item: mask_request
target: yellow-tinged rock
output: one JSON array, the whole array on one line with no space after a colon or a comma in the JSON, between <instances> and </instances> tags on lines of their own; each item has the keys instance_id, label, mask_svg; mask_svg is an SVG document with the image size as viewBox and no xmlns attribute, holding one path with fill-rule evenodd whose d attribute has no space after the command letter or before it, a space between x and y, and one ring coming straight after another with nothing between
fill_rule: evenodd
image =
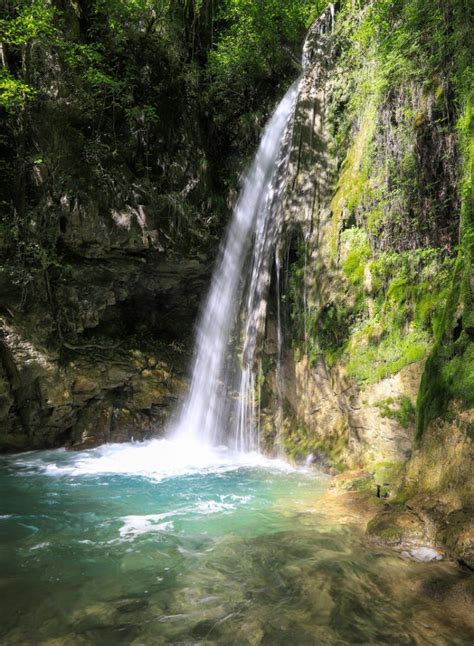
<instances>
[{"instance_id":1,"label":"yellow-tinged rock","mask_svg":"<svg viewBox=\"0 0 474 646\"><path fill-rule=\"evenodd\" d=\"M98 390L98 385L93 381L84 375L79 375L75 380L73 384L72 389L73 393L77 393L86 394L92 393Z\"/></svg>"}]
</instances>

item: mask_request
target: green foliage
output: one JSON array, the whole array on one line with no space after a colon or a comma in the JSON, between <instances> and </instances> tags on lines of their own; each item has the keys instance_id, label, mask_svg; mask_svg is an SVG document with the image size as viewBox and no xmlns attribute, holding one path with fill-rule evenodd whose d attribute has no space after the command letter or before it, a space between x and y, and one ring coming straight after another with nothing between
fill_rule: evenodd
<instances>
[{"instance_id":1,"label":"green foliage","mask_svg":"<svg viewBox=\"0 0 474 646\"><path fill-rule=\"evenodd\" d=\"M57 29L54 23L56 13L55 9L48 0L20 0L16 5L16 15L9 19L0 19L0 40L9 45L16 46L25 45L33 41L46 43L57 37Z\"/></svg>"},{"instance_id":2,"label":"green foliage","mask_svg":"<svg viewBox=\"0 0 474 646\"><path fill-rule=\"evenodd\" d=\"M462 114L472 80L470 61L468 6L463 0L427 3L417 0L380 0L355 4L346 0L342 5L336 24L336 34L342 53L336 64L329 114L334 146L341 165L335 193L331 205L333 221L332 250L348 282L345 296L337 285L318 321L318 333L327 325L335 327L333 311L344 313L339 327L346 325L346 335L337 341L326 336L325 357L346 364L349 375L361 382L372 382L396 372L409 363L422 359L445 327L445 306L449 299L454 267L454 246L458 241L459 181L459 149L454 131L455 115ZM439 390L463 393L469 392L471 368L461 370L462 360L456 360L449 369L442 363L434 372L446 375ZM469 170L461 183L464 215L467 201L472 205ZM472 248L463 242L463 257L472 274ZM466 345L468 332L457 343L465 348L456 352L470 366ZM473 309L462 296L463 323ZM458 288L465 294L470 291L465 272ZM458 131L465 130L470 118L464 117ZM431 399L443 400L435 394Z\"/></svg>"},{"instance_id":3,"label":"green foliage","mask_svg":"<svg viewBox=\"0 0 474 646\"><path fill-rule=\"evenodd\" d=\"M95 0L93 4L93 13L98 23L102 24L102 17L106 16L106 26L108 31L108 35L112 38L116 46L124 44L132 38L135 37L137 32L141 32L145 29L149 28L150 24L158 19L166 18L169 11L170 5L170 1L164 1L158 2L154 0Z\"/></svg>"},{"instance_id":4,"label":"green foliage","mask_svg":"<svg viewBox=\"0 0 474 646\"><path fill-rule=\"evenodd\" d=\"M334 147L340 162L340 171L331 205L333 226L331 250L347 281L345 288L335 280L322 298L313 296L311 307L298 296L304 284L302 257L290 267L290 296L293 346L314 360L323 355L327 364L345 364L349 376L362 383L372 383L395 373L408 364L422 360L435 344L437 360L428 359L424 380L429 386L429 396L419 394L417 427L425 420L441 413L450 397L472 403L473 364L470 339L474 328L472 294L468 275L472 276L472 210L471 165L466 171L461 186L463 230L462 254L464 271L456 270L454 248L458 238L459 186L459 152L453 120L469 102L470 71L468 37L468 6L461 0L427 3L416 0L381 0L364 3L361 12L351 1L343 2L336 24L336 34L342 53L336 64L329 111ZM473 143L467 144L471 118L465 111L457 130L465 158ZM413 418L412 402L402 402L384 412L395 415L403 425ZM449 345L449 335L459 334L461 306L463 334Z\"/></svg>"},{"instance_id":5,"label":"green foliage","mask_svg":"<svg viewBox=\"0 0 474 646\"><path fill-rule=\"evenodd\" d=\"M305 31L315 17L325 6L325 2L304 0L273 0L263 3L256 0L225 0L220 4L216 17L216 24L223 27L215 40L215 44L209 55L207 71L209 82L206 100L219 127L230 121L237 125L232 143L238 147L242 133L244 141L249 141L247 120L260 125L269 112L276 97L281 94L288 78L294 78L300 57L301 45ZM251 127L252 140L255 140L255 128Z\"/></svg>"},{"instance_id":6,"label":"green foliage","mask_svg":"<svg viewBox=\"0 0 474 646\"><path fill-rule=\"evenodd\" d=\"M289 297L291 328L293 347L302 350L313 364L322 355L329 366L339 363L345 364L349 376L361 383L373 383L396 373L405 366L423 359L440 325L448 292L453 262L438 249L430 248L401 253L385 252L373 256L365 230L352 226L340 235L341 265L347 281L347 287L336 283L323 308L305 305L302 300L304 289L304 243L297 259L289 268Z\"/></svg>"},{"instance_id":7,"label":"green foliage","mask_svg":"<svg viewBox=\"0 0 474 646\"><path fill-rule=\"evenodd\" d=\"M8 154L13 157L5 164L19 181L8 185L7 203L23 210L35 203L38 192L31 184L31 167L19 150L29 142L36 115L41 114L40 135L47 129L46 122L63 124L64 142L34 134L42 149L38 152L49 174L53 168L55 177L47 176L53 189L74 195L78 188L116 200L125 174L150 183L145 192L159 191L164 213L160 226L187 246L214 245L214 229L220 230L222 215L228 213L227 193L236 182L242 161L257 141L263 121L288 82L295 75L294 56L299 58L304 31L322 2L275 0L265 4L258 0L175 0L94 0L89 3L52 3L48 0L21 0L8 4L0 22L0 36L3 44L0 74L0 107L7 111ZM28 225L22 233L41 244L42 229L27 232ZM198 149L193 160L185 147L193 138ZM196 188L181 196L184 182ZM186 182L176 180L187 172Z\"/></svg>"},{"instance_id":8,"label":"green foliage","mask_svg":"<svg viewBox=\"0 0 474 646\"><path fill-rule=\"evenodd\" d=\"M382 0L358 3L358 7L347 0L343 3L336 24L336 35L343 53L336 66L336 89L331 99L330 114L336 151L345 159L332 209L338 228L340 215L344 208L360 217L363 212L373 249L405 250L428 245L443 245L451 252L458 239L456 220L451 214L459 209L456 172L459 167L458 150L453 134L455 113L460 113L472 82L471 52L469 45L469 26L470 8L465 0L425 2L421 0ZM371 133L368 138L366 117L369 105L374 114ZM363 149L358 143L363 138L367 139ZM436 180L442 174L443 182Z\"/></svg>"},{"instance_id":9,"label":"green foliage","mask_svg":"<svg viewBox=\"0 0 474 646\"><path fill-rule=\"evenodd\" d=\"M222 21L226 26L218 40L210 56L210 70L215 79L216 84L227 83L231 78L238 83L242 83L246 75L258 74L266 69L270 70L282 65L282 59L286 59L293 54L298 55L298 51L292 51L295 46L300 47L305 31L324 7L326 3L307 0L270 0L264 3L253 0L225 0L221 3L217 16L217 21Z\"/></svg>"},{"instance_id":10,"label":"green foliage","mask_svg":"<svg viewBox=\"0 0 474 646\"><path fill-rule=\"evenodd\" d=\"M370 199L372 192L368 184L369 175L371 170L371 153L376 123L376 102L373 96L368 105L364 106L358 130L346 154L337 183L337 188L331 202L331 208L333 216L333 238L332 251L336 257L339 242L338 235L340 230L344 225L342 213L347 212L346 219L348 219ZM337 133L332 134L337 140ZM337 119L334 114L333 119Z\"/></svg>"},{"instance_id":11,"label":"green foliage","mask_svg":"<svg viewBox=\"0 0 474 646\"><path fill-rule=\"evenodd\" d=\"M9 112L14 112L24 107L28 100L34 96L35 92L31 86L18 79L13 77L7 70L4 69L0 71L0 106L4 108Z\"/></svg>"},{"instance_id":12,"label":"green foliage","mask_svg":"<svg viewBox=\"0 0 474 646\"><path fill-rule=\"evenodd\" d=\"M460 400L469 406L474 404L474 343L466 343L464 346L464 352L459 354L455 354L450 361L444 364L441 368L441 375L444 383L449 385L449 394L452 399Z\"/></svg>"},{"instance_id":13,"label":"green foliage","mask_svg":"<svg viewBox=\"0 0 474 646\"><path fill-rule=\"evenodd\" d=\"M450 275L453 267L453 261L449 258L445 258L439 250L432 248L427 248L403 253L386 252L378 255L371 265L371 271L373 279L373 288L384 315L389 315L395 312L401 323L411 321L421 330L426 330L435 337L443 312L444 304L448 295Z\"/></svg>"},{"instance_id":14,"label":"green foliage","mask_svg":"<svg viewBox=\"0 0 474 646\"><path fill-rule=\"evenodd\" d=\"M4 58L0 78L0 106L8 112L1 144L8 154L1 168L5 193L2 204L11 210L0 233L15 284L28 284L35 272L60 265L58 201L97 194L100 208L124 199L119 187L133 183L145 203L153 203L163 239L180 240L185 249L206 249L220 230L223 214L228 214L228 195L246 156L252 151L268 113L299 69L301 44L306 28L327 3L315 0L95 0L89 3L52 3L48 0L21 0L8 4L0 25ZM344 0L337 20L335 37L341 53L335 72L329 110L333 139L341 170L333 202L333 254L343 272L329 295L304 295L306 250L301 242L297 260L290 265L288 306L294 347L314 361L323 354L328 363L344 362L351 376L363 382L382 378L423 357L436 338L436 352L430 357L418 406L420 429L452 396L467 401L472 390L472 331L474 327L471 286L473 238L469 131L471 127L469 96L472 74L470 63L468 5L466 0L379 0L372 2ZM455 119L462 115L457 128L465 163L462 193L462 241L458 264L453 270L452 245L456 238L457 189L437 193L436 185L456 187L459 161L453 133ZM49 187L47 216L37 210L39 198L38 171ZM53 135L63 126L64 140L58 147ZM192 156L182 143L192 139L195 148ZM31 156L27 149L33 139L40 148ZM433 157L433 164L424 175L424 163ZM43 124L60 122L56 130Z\"/></svg>"},{"instance_id":15,"label":"green foliage","mask_svg":"<svg viewBox=\"0 0 474 646\"><path fill-rule=\"evenodd\" d=\"M0 40L2 44L2 60L3 66L0 72L0 108L4 108L8 112L14 112L24 107L36 94L35 88L30 84L26 78L22 78L10 70L8 57L11 50L24 52L34 44L44 44L57 39L57 30L54 24L56 11L47 0L37 0L36 2L21 0L16 5L16 10L13 16L8 19L4 18L0 20Z\"/></svg>"},{"instance_id":16,"label":"green foliage","mask_svg":"<svg viewBox=\"0 0 474 646\"><path fill-rule=\"evenodd\" d=\"M439 250L430 248L402 253L388 252L377 255L369 264L370 293L365 296L372 298L371 315L359 329L354 329L345 350L348 374L359 381L372 383L397 372L405 366L423 358L440 324L448 291L452 261L443 257Z\"/></svg>"},{"instance_id":17,"label":"green foliage","mask_svg":"<svg viewBox=\"0 0 474 646\"><path fill-rule=\"evenodd\" d=\"M471 56L469 44L469 37L472 14L472 8L467 0L435 0L429 3L422 0L377 0L377 2L366 2L363 19L356 23L352 20L354 7L352 0L345 0L342 4L341 19L350 25L354 48L350 55L364 57L370 49L381 63L382 84L387 87L402 80L409 79L423 82L437 74L451 73L455 77L455 81L465 87L468 83Z\"/></svg>"}]
</instances>

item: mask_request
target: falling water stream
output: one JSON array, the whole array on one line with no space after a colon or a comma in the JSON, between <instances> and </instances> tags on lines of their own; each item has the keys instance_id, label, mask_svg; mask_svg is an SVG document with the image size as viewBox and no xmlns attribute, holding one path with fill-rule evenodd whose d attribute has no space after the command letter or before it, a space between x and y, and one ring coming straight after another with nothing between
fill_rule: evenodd
<instances>
[{"instance_id":1,"label":"falling water stream","mask_svg":"<svg viewBox=\"0 0 474 646\"><path fill-rule=\"evenodd\" d=\"M215 445L226 444L240 451L246 451L258 448L258 435L255 390L255 368L257 344L265 323L267 294L271 277L271 269L280 221L279 216L280 197L284 186L282 180L289 153L294 113L300 78L288 90L266 126L252 166L248 172L214 271L208 296L203 308L198 327L190 390L173 430L173 436L181 440ZM235 361L232 352L232 338L240 333L243 349L240 363ZM244 319L239 331L239 313ZM239 397L232 394L237 388ZM243 300L242 312L239 306Z\"/></svg>"}]
</instances>

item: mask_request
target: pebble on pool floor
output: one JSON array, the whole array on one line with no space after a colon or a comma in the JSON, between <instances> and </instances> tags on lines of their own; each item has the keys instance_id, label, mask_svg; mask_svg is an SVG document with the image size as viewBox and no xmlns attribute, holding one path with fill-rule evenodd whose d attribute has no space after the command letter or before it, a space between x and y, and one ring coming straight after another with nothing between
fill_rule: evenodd
<instances>
[{"instance_id":1,"label":"pebble on pool floor","mask_svg":"<svg viewBox=\"0 0 474 646\"><path fill-rule=\"evenodd\" d=\"M438 551L434 549L429 547L424 546L422 547L415 548L408 551L404 551L402 554L409 557L421 562L438 561L443 559L443 556Z\"/></svg>"}]
</instances>

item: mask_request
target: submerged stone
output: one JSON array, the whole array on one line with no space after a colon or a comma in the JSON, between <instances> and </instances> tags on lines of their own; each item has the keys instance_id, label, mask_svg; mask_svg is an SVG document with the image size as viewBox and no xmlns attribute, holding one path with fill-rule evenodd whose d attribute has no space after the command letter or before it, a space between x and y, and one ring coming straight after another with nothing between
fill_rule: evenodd
<instances>
[{"instance_id":1,"label":"submerged stone","mask_svg":"<svg viewBox=\"0 0 474 646\"><path fill-rule=\"evenodd\" d=\"M420 562L438 561L443 559L443 555L435 549L430 547L420 547L409 550L411 551L402 553L409 556Z\"/></svg>"}]
</instances>

